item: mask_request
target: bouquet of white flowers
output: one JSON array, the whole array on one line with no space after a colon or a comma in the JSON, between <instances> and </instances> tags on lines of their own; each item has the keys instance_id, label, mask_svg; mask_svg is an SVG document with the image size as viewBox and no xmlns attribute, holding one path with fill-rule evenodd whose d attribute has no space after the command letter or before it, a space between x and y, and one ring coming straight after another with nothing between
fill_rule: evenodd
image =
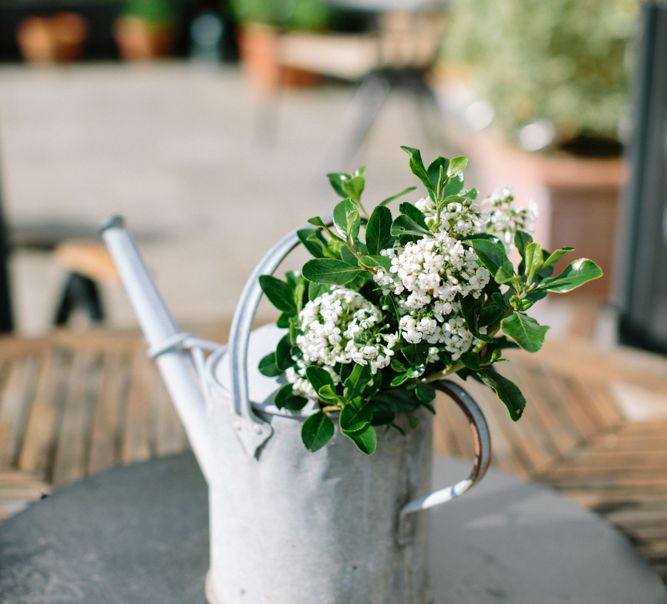
<instances>
[{"instance_id":1,"label":"bouquet of white flowers","mask_svg":"<svg viewBox=\"0 0 667 604\"><path fill-rule=\"evenodd\" d=\"M403 430L396 420L401 414L416 422L415 412L423 407L433 411L434 382L451 375L477 379L495 392L514 420L521 418L526 402L518 387L494 369L504 349L518 347L533 353L541 348L547 329L525 312L550 292L565 293L603 275L598 265L589 259L577 259L554 277L554 263L574 249L567 247L548 252L529 235L535 212L530 208L518 209L507 188L481 201L475 188L466 188L463 175L468 159L438 157L426 167L417 148L401 147L408 153L410 169L426 189L427 195L413 203L401 202L395 219L387 205L415 190L413 186L379 203L369 215L361 200L365 185L365 169L328 175L332 188L342 199L334 208L332 222L318 217L308 220L312 227L300 230L297 236L314 258L306 263L300 273L290 271L284 281L266 274L259 279L266 296L281 313L276 325L287 330L274 352L263 358L258 369L266 376L285 376L287 383L277 391L273 402L280 408L297 411L313 399L319 408L303 423L302 438L307 449L317 451L334 435L335 425L367 455L376 449L376 427ZM517 249L518 266L510 260L512 247Z\"/></svg>"}]
</instances>

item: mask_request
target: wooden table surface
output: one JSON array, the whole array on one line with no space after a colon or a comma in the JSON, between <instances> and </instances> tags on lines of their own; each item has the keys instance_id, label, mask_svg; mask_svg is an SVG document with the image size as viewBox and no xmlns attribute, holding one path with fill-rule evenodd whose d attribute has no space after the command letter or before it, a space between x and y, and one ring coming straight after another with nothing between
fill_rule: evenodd
<instances>
[{"instance_id":1,"label":"wooden table surface","mask_svg":"<svg viewBox=\"0 0 667 604\"><path fill-rule=\"evenodd\" d=\"M529 404L522 421L513 424L501 403L485 389L471 382L465 384L486 414L492 432L494 466L513 475L547 484L576 502L599 513L626 533L663 578L667 580L667 360L661 357L628 351L603 352L582 340L548 343L538 355L511 353L512 361L498 368L523 388ZM64 485L104 469L187 450L188 446L181 426L152 362L146 356L143 342L139 334L96 330L75 333L62 330L42 339L0 338L0 516L8 516L59 485ZM464 419L442 400L436 418L436 445L440 453L470 458L472 445ZM226 324L193 332L220 341L226 341Z\"/></svg>"}]
</instances>

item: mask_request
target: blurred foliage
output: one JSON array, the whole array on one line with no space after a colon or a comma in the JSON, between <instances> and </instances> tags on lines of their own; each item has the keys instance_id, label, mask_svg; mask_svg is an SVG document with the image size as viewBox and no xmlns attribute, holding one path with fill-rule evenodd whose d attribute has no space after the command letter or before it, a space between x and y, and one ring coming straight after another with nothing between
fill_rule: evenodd
<instances>
[{"instance_id":1,"label":"blurred foliage","mask_svg":"<svg viewBox=\"0 0 667 604\"><path fill-rule=\"evenodd\" d=\"M136 18L151 24L163 24L172 22L176 17L176 12L173 0L127 0L122 15Z\"/></svg>"},{"instance_id":2,"label":"blurred foliage","mask_svg":"<svg viewBox=\"0 0 667 604\"><path fill-rule=\"evenodd\" d=\"M625 109L628 89L626 47L635 32L638 0L455 0L444 41L445 58L464 62L471 69L473 84L479 94L493 105L496 113L494 124L507 136L514 138L518 128L537 119L545 119L552 122L556 130L556 141L560 142L579 137L618 137L618 126Z\"/></svg>"},{"instance_id":3,"label":"blurred foliage","mask_svg":"<svg viewBox=\"0 0 667 604\"><path fill-rule=\"evenodd\" d=\"M329 10L323 0L230 0L230 6L238 22L249 22L266 24L287 29L308 30L325 28L329 20Z\"/></svg>"}]
</instances>

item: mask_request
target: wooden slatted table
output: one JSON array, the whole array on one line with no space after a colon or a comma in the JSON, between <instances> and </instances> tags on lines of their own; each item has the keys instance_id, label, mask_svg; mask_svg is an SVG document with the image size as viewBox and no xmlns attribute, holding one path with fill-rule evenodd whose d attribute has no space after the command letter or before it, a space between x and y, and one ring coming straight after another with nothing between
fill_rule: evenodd
<instances>
[{"instance_id":1,"label":"wooden slatted table","mask_svg":"<svg viewBox=\"0 0 667 604\"><path fill-rule=\"evenodd\" d=\"M465 384L485 412L492 431L494 465L513 475L540 481L602 515L624 531L667 582L667 400L667 359L630 351L600 352L584 341L547 344L540 354L511 353L512 363L500 365L498 369L519 384L528 398L528 408L520 423L512 423L501 403L486 389L470 381ZM79 333L61 331L40 339L0 338L0 517L6 517L57 487L116 465L140 461L188 449L185 435L152 362L146 357L143 339L137 334L97 330ZM469 458L472 446L464 419L455 412L453 406L440 402L436 424L436 447L442 453ZM226 341L225 324L198 333L218 341Z\"/></svg>"}]
</instances>

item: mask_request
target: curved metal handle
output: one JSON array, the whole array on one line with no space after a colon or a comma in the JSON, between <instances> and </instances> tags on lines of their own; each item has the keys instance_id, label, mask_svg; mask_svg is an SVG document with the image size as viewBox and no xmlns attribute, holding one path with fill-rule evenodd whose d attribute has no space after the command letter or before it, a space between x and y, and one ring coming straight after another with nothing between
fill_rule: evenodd
<instances>
[{"instance_id":1,"label":"curved metal handle","mask_svg":"<svg viewBox=\"0 0 667 604\"><path fill-rule=\"evenodd\" d=\"M411 539L411 529L410 516L415 513L444 504L465 493L477 482L483 478L489 466L491 455L491 442L489 429L483 414L476 402L464 389L457 384L449 380L442 380L435 384L437 389L449 395L464 413L469 421L475 444L475 458L473 466L468 477L452 485L437 490L427 495L411 501L400 510L398 538L401 544L408 543Z\"/></svg>"},{"instance_id":2,"label":"curved metal handle","mask_svg":"<svg viewBox=\"0 0 667 604\"><path fill-rule=\"evenodd\" d=\"M273 246L258 263L246 283L233 318L230 335L229 349L232 398L237 419L235 425L237 432L249 454L256 455L259 448L272 436L272 428L253 413L249 397L247 363L248 344L254 318L263 293L259 284L259 276L266 274L273 274L280 264L299 244L296 229L284 237ZM328 227L333 223L330 219L324 219Z\"/></svg>"}]
</instances>

